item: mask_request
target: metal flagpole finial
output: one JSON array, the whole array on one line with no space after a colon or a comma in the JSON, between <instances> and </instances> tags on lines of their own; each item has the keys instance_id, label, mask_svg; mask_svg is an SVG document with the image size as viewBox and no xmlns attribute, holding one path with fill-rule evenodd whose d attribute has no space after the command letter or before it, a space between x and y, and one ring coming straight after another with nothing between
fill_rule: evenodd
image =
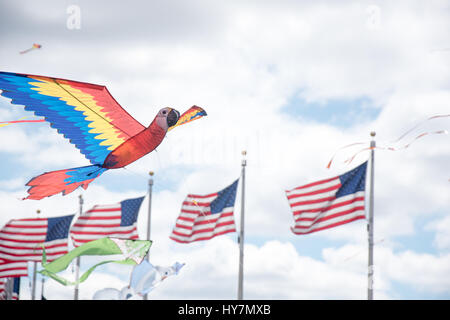
<instances>
[{"instance_id":1,"label":"metal flagpole finial","mask_svg":"<svg viewBox=\"0 0 450 320\"><path fill-rule=\"evenodd\" d=\"M38 215L41 213L41 210L38 209L36 212Z\"/></svg>"},{"instance_id":2,"label":"metal flagpole finial","mask_svg":"<svg viewBox=\"0 0 450 320\"><path fill-rule=\"evenodd\" d=\"M245 157L247 153L246 149L245 151L244 149L241 153L243 157L242 162L242 166L246 166L246 161Z\"/></svg>"},{"instance_id":3,"label":"metal flagpole finial","mask_svg":"<svg viewBox=\"0 0 450 320\"><path fill-rule=\"evenodd\" d=\"M371 131L370 134L370 135L372 138L372 140L370 142L370 147L373 152L374 148L375 150L376 144L374 139L376 135L376 132L375 131Z\"/></svg>"},{"instance_id":4,"label":"metal flagpole finial","mask_svg":"<svg viewBox=\"0 0 450 320\"><path fill-rule=\"evenodd\" d=\"M149 175L150 177L149 181L149 185L153 185L153 178L154 172L153 171L149 171Z\"/></svg>"}]
</instances>

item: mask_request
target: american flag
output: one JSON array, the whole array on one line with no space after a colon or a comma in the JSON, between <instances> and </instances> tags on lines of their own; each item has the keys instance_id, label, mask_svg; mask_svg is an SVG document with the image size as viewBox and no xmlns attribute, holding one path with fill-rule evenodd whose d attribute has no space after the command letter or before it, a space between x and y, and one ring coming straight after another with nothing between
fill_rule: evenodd
<instances>
[{"instance_id":1,"label":"american flag","mask_svg":"<svg viewBox=\"0 0 450 320\"><path fill-rule=\"evenodd\" d=\"M186 198L182 205L181 212L176 221L176 224L170 237L173 240L182 243L189 243L195 241L211 239L216 236L236 231L234 219L234 206L236 195L238 179L233 184L218 192L206 195L195 195L189 194Z\"/></svg>"},{"instance_id":2,"label":"american flag","mask_svg":"<svg viewBox=\"0 0 450 320\"><path fill-rule=\"evenodd\" d=\"M42 258L42 246L45 246L46 253L48 262L54 260L68 252L68 234L70 225L74 215L68 215L59 217L18 219L10 220L0 231L0 259L18 261L32 261L41 262Z\"/></svg>"},{"instance_id":3,"label":"american flag","mask_svg":"<svg viewBox=\"0 0 450 320\"><path fill-rule=\"evenodd\" d=\"M367 163L366 162L352 170L339 176L311 183L286 191L288 201L293 213L295 224L291 229L294 234L306 234L334 227L360 219L365 219L365 182Z\"/></svg>"},{"instance_id":4,"label":"american flag","mask_svg":"<svg viewBox=\"0 0 450 320\"><path fill-rule=\"evenodd\" d=\"M97 205L85 213L81 214L70 230L70 234L73 241L74 246L77 247L87 242L99 239L105 237L112 237L126 239L138 239L137 224L138 213L144 197L132 199L128 199L112 205Z\"/></svg>"},{"instance_id":5,"label":"american flag","mask_svg":"<svg viewBox=\"0 0 450 320\"><path fill-rule=\"evenodd\" d=\"M16 261L4 260L0 259L0 278L9 277L15 277L28 276L28 262L26 261Z\"/></svg>"},{"instance_id":6,"label":"american flag","mask_svg":"<svg viewBox=\"0 0 450 320\"><path fill-rule=\"evenodd\" d=\"M8 299L15 300L19 300L20 286L20 277L16 277L14 278L0 278L0 300L6 300L7 298L7 292L9 288L7 287L10 285L10 281L12 281L12 293L11 291L12 296Z\"/></svg>"}]
</instances>

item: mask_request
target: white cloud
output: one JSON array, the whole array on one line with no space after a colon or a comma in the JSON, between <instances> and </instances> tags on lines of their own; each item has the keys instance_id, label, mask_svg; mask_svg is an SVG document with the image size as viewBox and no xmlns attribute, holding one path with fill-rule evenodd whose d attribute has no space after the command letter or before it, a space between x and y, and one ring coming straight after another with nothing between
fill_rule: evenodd
<instances>
[{"instance_id":1,"label":"white cloud","mask_svg":"<svg viewBox=\"0 0 450 320\"><path fill-rule=\"evenodd\" d=\"M377 259L380 261L378 268L380 272L392 280L399 281L423 292L432 294L441 293L448 294L450 289L450 283L447 279L448 270L450 270L450 254L445 254L435 255L424 253L417 253L410 250L406 250L401 252L395 252L390 248L385 248L381 247L376 250L379 251Z\"/></svg>"},{"instance_id":2,"label":"white cloud","mask_svg":"<svg viewBox=\"0 0 450 320\"><path fill-rule=\"evenodd\" d=\"M425 229L430 231L434 231L435 233L434 243L438 248L442 250L446 250L450 249L450 217L444 217L444 218L431 221L426 225L425 224Z\"/></svg>"},{"instance_id":3,"label":"white cloud","mask_svg":"<svg viewBox=\"0 0 450 320\"><path fill-rule=\"evenodd\" d=\"M435 2L425 8L418 2L379 2L376 18L369 2L321 3L269 2L256 6L250 2L223 3L208 16L196 6L188 15L203 17L184 33L156 17L160 24L145 39L133 33L142 23L114 24L104 14L92 25L95 10L87 4L80 4L83 16L82 31L100 36L99 23L119 32L115 40L99 37L94 41L84 33L79 43L73 40L82 33L56 29L40 51L26 57L17 57L13 38L7 38L0 56L7 71L50 75L107 85L114 97L140 122L147 125L160 107L174 106L182 112L194 103L207 109L208 117L174 130L156 151L123 170L108 173L108 184L99 179L83 192L86 208L99 203L113 203L146 192L148 170L155 170L155 189L152 210L153 257L169 265L179 258L188 263L178 277L170 279L153 294L157 298L186 298L177 288L195 298L234 298L236 292L237 248L230 236L203 244L184 246L174 245L167 239L186 193L208 193L223 188L239 176L242 149L248 150L246 214L247 236L263 239L258 245L249 242L246 250L247 296L258 298L317 299L326 298L365 299L365 253L342 263L357 250L364 250L365 225L362 221L310 236L319 241L335 241L346 244L323 249L323 262L305 256L290 243L292 218L283 191L311 181L341 173L367 158L367 153L360 154L349 167L342 163L360 147L338 153L331 170L324 168L335 151L342 146L357 141L369 142L369 131L377 130L377 145L384 146L420 121L432 115L448 113L449 63L446 54L431 52L448 42L449 18L441 3ZM417 218L432 219L428 229L436 234L436 247L441 250L448 248L447 221L440 218L449 206L447 165L450 158L447 136L426 136L402 152L376 150L375 203L376 239L385 239L386 246L378 251L377 297L396 298L394 280L431 292L448 292L448 284L437 280L448 266L448 257L393 250L397 236L417 234ZM10 157L18 157L17 166L34 173L85 165L86 161L75 148L53 131L12 126L2 128L1 151ZM295 109L296 97L307 102L367 98L381 111L376 119L357 124L357 115L346 114L352 125L342 128L281 112L289 102ZM65 197L57 196L37 202L15 200L24 196L26 188L17 186L32 177L13 176L1 181L2 224L11 218L32 217L37 209L50 216L78 212L78 191ZM81 290L84 300L90 298L96 287L106 282L119 288L126 280L111 279L102 271ZM449 129L449 118L429 121L409 136L404 142L425 130ZM143 182L128 192L117 192L114 177L120 183L133 177ZM140 234L145 236L147 200L140 212ZM46 14L46 21L57 22L56 10ZM420 263L421 258L437 267L430 269ZM120 16L119 8L112 6L112 16ZM6 120L17 114L1 111ZM203 28L205 21L211 22L211 30ZM26 15L36 11L28 6ZM404 276L399 273L403 269L408 269Z\"/></svg>"}]
</instances>

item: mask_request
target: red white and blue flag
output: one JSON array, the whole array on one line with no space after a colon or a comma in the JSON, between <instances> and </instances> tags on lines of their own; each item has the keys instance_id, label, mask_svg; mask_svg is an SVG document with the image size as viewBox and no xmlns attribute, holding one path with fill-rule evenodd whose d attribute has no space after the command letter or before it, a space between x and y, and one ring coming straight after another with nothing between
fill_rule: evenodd
<instances>
[{"instance_id":1,"label":"red white and blue flag","mask_svg":"<svg viewBox=\"0 0 450 320\"><path fill-rule=\"evenodd\" d=\"M128 199L112 205L97 205L88 211L80 215L71 228L70 233L74 246L77 247L87 242L99 239L105 237L111 237L125 239L131 239L135 240L139 238L137 230L137 224L138 214L144 197L138 197L140 198Z\"/></svg>"},{"instance_id":2,"label":"red white and blue flag","mask_svg":"<svg viewBox=\"0 0 450 320\"><path fill-rule=\"evenodd\" d=\"M45 246L48 261L54 260L68 252L68 234L70 225L74 215L68 215L59 217L18 219L10 220L0 231L0 259L4 260L21 261L32 261L41 262L42 258L42 246Z\"/></svg>"},{"instance_id":3,"label":"red white and blue flag","mask_svg":"<svg viewBox=\"0 0 450 320\"><path fill-rule=\"evenodd\" d=\"M4 300L8 299L13 300L19 300L20 288L20 277L15 277L17 278L0 278L0 300ZM10 286L10 280L12 283L12 288L8 288L9 284ZM7 295L7 291L9 291L10 296L8 298Z\"/></svg>"},{"instance_id":4,"label":"red white and blue flag","mask_svg":"<svg viewBox=\"0 0 450 320\"><path fill-rule=\"evenodd\" d=\"M0 278L11 277L15 277L28 276L28 262L26 261L16 261L4 260L0 259Z\"/></svg>"},{"instance_id":5,"label":"red white and blue flag","mask_svg":"<svg viewBox=\"0 0 450 320\"><path fill-rule=\"evenodd\" d=\"M236 231L234 216L234 209L238 180L236 180L233 184L218 192L206 195L197 195L189 194L183 202L180 214L176 221L176 224L170 237L174 241L182 243L188 243L201 240L207 240L220 235Z\"/></svg>"},{"instance_id":6,"label":"red white and blue flag","mask_svg":"<svg viewBox=\"0 0 450 320\"><path fill-rule=\"evenodd\" d=\"M286 191L287 198L294 217L295 224L291 229L294 234L306 234L334 227L360 219L365 219L365 182L367 167L367 162L364 163L352 170L339 176L311 183Z\"/></svg>"}]
</instances>

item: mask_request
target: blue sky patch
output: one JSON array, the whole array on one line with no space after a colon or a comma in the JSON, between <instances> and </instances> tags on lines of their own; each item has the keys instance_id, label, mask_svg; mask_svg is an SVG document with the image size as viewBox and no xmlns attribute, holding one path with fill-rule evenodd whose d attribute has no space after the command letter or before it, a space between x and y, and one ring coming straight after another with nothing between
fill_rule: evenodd
<instances>
[{"instance_id":1,"label":"blue sky patch","mask_svg":"<svg viewBox=\"0 0 450 320\"><path fill-rule=\"evenodd\" d=\"M290 99L288 103L281 108L282 112L290 115L295 118L299 118L303 120L311 120L318 123L323 123L342 128L350 126L356 123L372 121L377 118L380 113L381 109L375 105L371 99L367 97L361 97L353 99L329 99L324 102L308 102L298 94L296 94Z\"/></svg>"}]
</instances>

